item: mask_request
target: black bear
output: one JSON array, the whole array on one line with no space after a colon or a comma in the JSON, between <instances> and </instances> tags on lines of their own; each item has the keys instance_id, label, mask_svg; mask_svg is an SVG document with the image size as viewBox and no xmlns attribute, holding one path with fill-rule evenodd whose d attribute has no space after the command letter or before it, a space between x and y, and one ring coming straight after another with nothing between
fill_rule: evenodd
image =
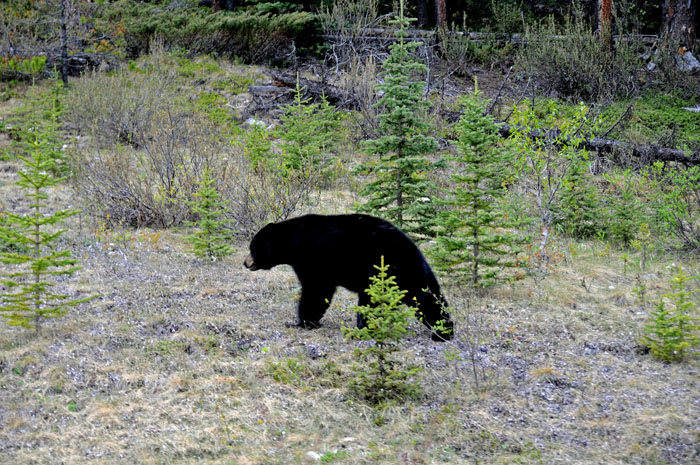
<instances>
[{"instance_id":1,"label":"black bear","mask_svg":"<svg viewBox=\"0 0 700 465\"><path fill-rule=\"evenodd\" d=\"M388 275L395 276L398 286L407 293L403 302L414 307L417 302L421 321L433 331L432 336L433 340L447 340L453 337L453 323L446 309L447 305L435 276L419 249L401 230L383 219L361 214L335 215L328 216L312 214L266 225L255 235L250 244L250 253L243 264L250 270L268 269L281 264L287 264L292 266L302 286L302 292L298 307L299 327L316 328L329 305L338 285L359 294L359 306L370 305L370 299L365 291L370 285L369 277L378 274L374 266L380 264L381 255L389 266ZM438 321L443 321L441 328L433 328ZM364 326L364 321L358 316L358 326Z\"/></svg>"}]
</instances>

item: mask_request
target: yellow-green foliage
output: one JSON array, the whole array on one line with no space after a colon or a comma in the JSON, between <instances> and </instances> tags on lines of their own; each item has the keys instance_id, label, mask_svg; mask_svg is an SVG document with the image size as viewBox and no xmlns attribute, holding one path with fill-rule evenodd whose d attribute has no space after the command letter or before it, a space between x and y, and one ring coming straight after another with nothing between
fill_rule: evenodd
<instances>
[{"instance_id":1,"label":"yellow-green foliage","mask_svg":"<svg viewBox=\"0 0 700 465\"><path fill-rule=\"evenodd\" d=\"M402 301L406 293L397 286L394 276L388 276L389 265L385 263L382 255L380 265L375 267L378 271L378 275L370 277L371 285L366 291L370 298L371 305L354 307L364 325L363 327L343 328L346 338L352 338L374 342L372 346L355 349L355 355L360 363L356 366L356 375L352 383L352 389L362 397L372 403L379 404L393 400L398 400L418 394L418 386L410 380L420 370L416 367L406 364L391 354L398 352L401 339L406 336L410 321L417 311L415 307L408 307Z\"/></svg>"},{"instance_id":2,"label":"yellow-green foliage","mask_svg":"<svg viewBox=\"0 0 700 465\"><path fill-rule=\"evenodd\" d=\"M689 289L688 284L697 279L685 275L680 265L678 272L671 280L672 292L663 295L657 306L650 316L649 322L645 327L646 334L640 341L649 348L653 356L666 362L682 361L689 351L700 344L700 328L697 303L692 298L700 292L699 289Z\"/></svg>"}]
</instances>

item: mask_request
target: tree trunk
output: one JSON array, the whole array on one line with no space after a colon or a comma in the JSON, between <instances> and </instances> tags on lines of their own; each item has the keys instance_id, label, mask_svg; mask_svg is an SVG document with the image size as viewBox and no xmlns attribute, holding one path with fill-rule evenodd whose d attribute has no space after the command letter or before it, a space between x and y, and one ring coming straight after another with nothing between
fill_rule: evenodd
<instances>
[{"instance_id":1,"label":"tree trunk","mask_svg":"<svg viewBox=\"0 0 700 465\"><path fill-rule=\"evenodd\" d=\"M446 29L446 0L435 0L435 9L436 25L441 29Z\"/></svg>"},{"instance_id":2,"label":"tree trunk","mask_svg":"<svg viewBox=\"0 0 700 465\"><path fill-rule=\"evenodd\" d=\"M61 31L60 35L61 45L61 75L64 86L67 86L68 82L68 46L67 23L68 19L67 2L70 0L61 0Z\"/></svg>"},{"instance_id":3,"label":"tree trunk","mask_svg":"<svg viewBox=\"0 0 700 465\"><path fill-rule=\"evenodd\" d=\"M431 0L417 0L417 25L420 27L425 27L429 25L429 5L431 2Z\"/></svg>"},{"instance_id":4,"label":"tree trunk","mask_svg":"<svg viewBox=\"0 0 700 465\"><path fill-rule=\"evenodd\" d=\"M697 32L695 28L695 22L697 10L697 0L664 0L662 6L662 24L660 34L665 43L682 54L686 51L692 49L697 36Z\"/></svg>"},{"instance_id":5,"label":"tree trunk","mask_svg":"<svg viewBox=\"0 0 700 465\"><path fill-rule=\"evenodd\" d=\"M608 51L612 50L612 22L613 0L598 0L598 31L602 49Z\"/></svg>"}]
</instances>

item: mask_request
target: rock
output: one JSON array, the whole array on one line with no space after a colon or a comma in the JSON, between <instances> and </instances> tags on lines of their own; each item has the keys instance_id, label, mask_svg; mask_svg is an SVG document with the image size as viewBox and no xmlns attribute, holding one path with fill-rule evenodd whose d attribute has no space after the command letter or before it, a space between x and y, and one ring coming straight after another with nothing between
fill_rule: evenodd
<instances>
[{"instance_id":1,"label":"rock","mask_svg":"<svg viewBox=\"0 0 700 465\"><path fill-rule=\"evenodd\" d=\"M257 119L251 117L246 120L246 124L249 126L258 126L267 129L269 128L268 124L261 120L257 120Z\"/></svg>"},{"instance_id":2,"label":"rock","mask_svg":"<svg viewBox=\"0 0 700 465\"><path fill-rule=\"evenodd\" d=\"M681 71L686 72L694 72L700 70L700 63L694 56L690 51L686 50L683 54L677 56L676 59L679 67Z\"/></svg>"},{"instance_id":3,"label":"rock","mask_svg":"<svg viewBox=\"0 0 700 465\"><path fill-rule=\"evenodd\" d=\"M322 458L322 456L317 453L313 451L308 451L305 455L306 458L311 460L312 461L317 462L321 460Z\"/></svg>"}]
</instances>

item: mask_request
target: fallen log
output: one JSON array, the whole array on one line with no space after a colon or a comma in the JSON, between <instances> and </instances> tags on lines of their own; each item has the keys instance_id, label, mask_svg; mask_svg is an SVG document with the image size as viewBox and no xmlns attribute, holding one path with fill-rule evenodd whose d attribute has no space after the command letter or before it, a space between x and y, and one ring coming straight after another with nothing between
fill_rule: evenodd
<instances>
[{"instance_id":1,"label":"fallen log","mask_svg":"<svg viewBox=\"0 0 700 465\"><path fill-rule=\"evenodd\" d=\"M304 94L316 101L320 101L323 96L331 104L337 107L346 109L355 110L359 108L357 100L354 96L349 96L339 88L331 84L311 80L299 77L296 74L275 72L271 73L272 78L279 84L292 89L296 88L298 79L299 86L304 89Z\"/></svg>"},{"instance_id":2,"label":"fallen log","mask_svg":"<svg viewBox=\"0 0 700 465\"><path fill-rule=\"evenodd\" d=\"M656 161L681 163L687 166L700 165L700 151L696 151L688 153L678 149L657 146L652 144L642 145L617 140L593 137L592 139L585 139L581 144L584 149L602 154L609 154L623 152L637 158L642 162L649 163ZM528 136L534 139L545 138L552 140L556 139L560 134L558 129L555 128L548 131L536 130L527 131ZM516 129L521 130L514 126L501 122L499 125L499 134L503 137L509 137Z\"/></svg>"}]
</instances>

